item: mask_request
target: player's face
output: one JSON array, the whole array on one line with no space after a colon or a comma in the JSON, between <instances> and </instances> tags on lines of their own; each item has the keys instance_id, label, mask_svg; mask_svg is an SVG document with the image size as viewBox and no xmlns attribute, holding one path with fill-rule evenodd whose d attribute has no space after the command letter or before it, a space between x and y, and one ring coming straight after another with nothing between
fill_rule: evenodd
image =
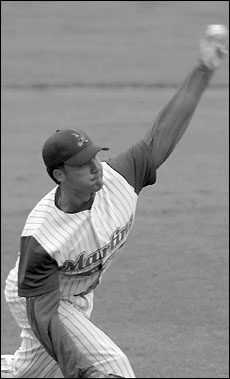
<instances>
[{"instance_id":1,"label":"player's face","mask_svg":"<svg viewBox=\"0 0 230 379\"><path fill-rule=\"evenodd\" d=\"M102 165L99 159L95 156L86 164L82 166L70 166L65 163L64 170L64 181L65 185L79 193L93 193L98 191L102 188L103 184L103 174Z\"/></svg>"}]
</instances>

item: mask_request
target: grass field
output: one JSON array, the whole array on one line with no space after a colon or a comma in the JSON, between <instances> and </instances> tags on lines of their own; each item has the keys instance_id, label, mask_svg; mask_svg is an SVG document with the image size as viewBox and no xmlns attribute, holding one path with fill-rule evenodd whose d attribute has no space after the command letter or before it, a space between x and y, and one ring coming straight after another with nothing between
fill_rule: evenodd
<instances>
[{"instance_id":1,"label":"grass field","mask_svg":"<svg viewBox=\"0 0 230 379\"><path fill-rule=\"evenodd\" d=\"M42 145L47 136L58 128L75 127L85 128L96 141L110 146L109 154L113 155L137 141L151 125L159 110L169 99L196 61L199 37L203 26L210 23L223 23L229 25L227 1L189 1L185 2L153 1L83 1L72 2L30 1L2 1L2 130L1 177L2 181L1 298L2 324L1 333L2 353L13 353L20 343L20 332L13 319L4 300L5 279L16 260L21 232L29 211L53 186L44 169L41 154ZM124 250L106 273L102 282L95 292L95 306L91 319L108 334L128 355L137 377L152 378L228 378L229 332L228 270L229 262L229 119L229 72L227 59L215 75L209 88L201 100L188 130L174 152L159 170L156 184L143 190L139 199L135 224ZM107 157L109 153L103 153L102 158Z\"/></svg>"}]
</instances>

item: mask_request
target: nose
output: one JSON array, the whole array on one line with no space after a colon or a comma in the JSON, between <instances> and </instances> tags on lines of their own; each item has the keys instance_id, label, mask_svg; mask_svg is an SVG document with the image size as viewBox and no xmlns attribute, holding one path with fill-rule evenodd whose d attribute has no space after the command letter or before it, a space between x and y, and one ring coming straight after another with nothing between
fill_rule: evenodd
<instances>
[{"instance_id":1,"label":"nose","mask_svg":"<svg viewBox=\"0 0 230 379\"><path fill-rule=\"evenodd\" d=\"M90 162L90 169L91 173L95 174L96 173L99 171L100 166L100 162L98 158L96 157L94 157Z\"/></svg>"}]
</instances>

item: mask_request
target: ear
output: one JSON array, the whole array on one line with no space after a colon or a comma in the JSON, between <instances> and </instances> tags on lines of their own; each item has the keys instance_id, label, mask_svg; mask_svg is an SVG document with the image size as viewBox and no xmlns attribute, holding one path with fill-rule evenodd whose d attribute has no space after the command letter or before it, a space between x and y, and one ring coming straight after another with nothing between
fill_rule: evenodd
<instances>
[{"instance_id":1,"label":"ear","mask_svg":"<svg viewBox=\"0 0 230 379\"><path fill-rule=\"evenodd\" d=\"M53 174L54 178L60 182L63 182L65 179L65 172L61 169L55 169L53 172Z\"/></svg>"}]
</instances>

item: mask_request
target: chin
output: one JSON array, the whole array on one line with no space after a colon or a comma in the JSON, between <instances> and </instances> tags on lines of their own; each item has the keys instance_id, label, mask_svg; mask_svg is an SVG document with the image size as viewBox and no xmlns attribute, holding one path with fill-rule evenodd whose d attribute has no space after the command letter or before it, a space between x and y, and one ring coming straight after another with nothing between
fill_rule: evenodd
<instances>
[{"instance_id":1,"label":"chin","mask_svg":"<svg viewBox=\"0 0 230 379\"><path fill-rule=\"evenodd\" d=\"M98 192L101 188L102 190L103 185L103 181L99 179L94 183L93 187L95 192Z\"/></svg>"}]
</instances>

